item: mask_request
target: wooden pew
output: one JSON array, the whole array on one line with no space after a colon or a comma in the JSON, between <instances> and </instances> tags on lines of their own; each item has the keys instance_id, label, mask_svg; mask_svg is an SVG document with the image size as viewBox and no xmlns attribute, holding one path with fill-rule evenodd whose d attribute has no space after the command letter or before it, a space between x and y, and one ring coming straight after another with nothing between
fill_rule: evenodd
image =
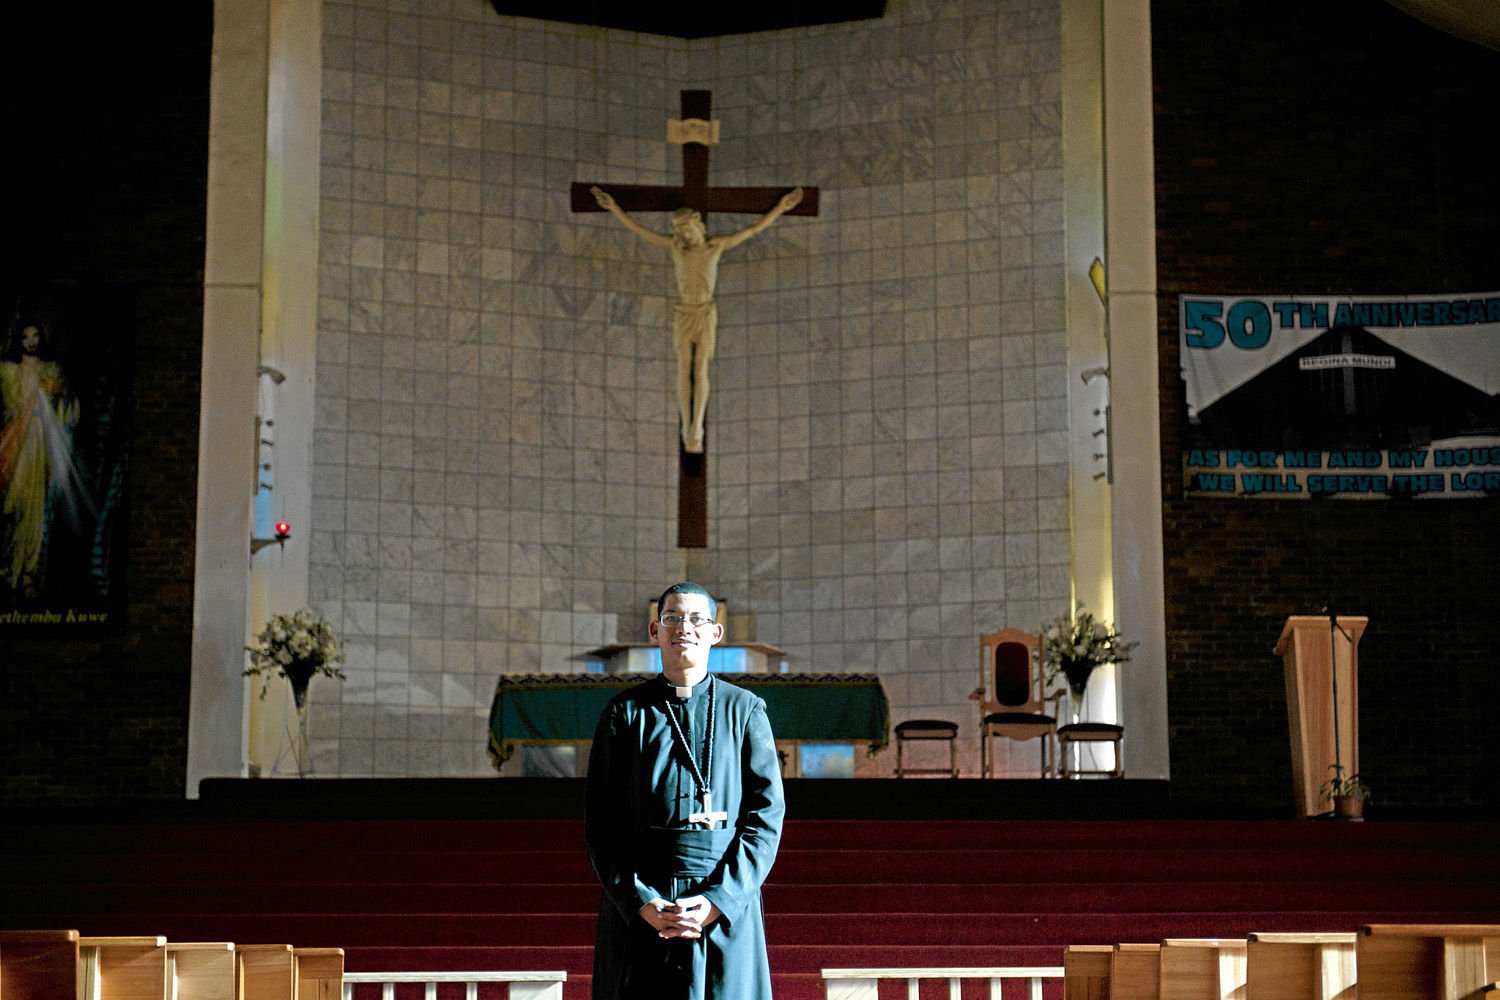
<instances>
[{"instance_id":1,"label":"wooden pew","mask_svg":"<svg viewBox=\"0 0 1500 1000\"><path fill-rule=\"evenodd\" d=\"M1500 978L1500 925L1412 925L1371 925L1362 927L1356 944L1360 1000L1476 1000Z\"/></svg>"},{"instance_id":2,"label":"wooden pew","mask_svg":"<svg viewBox=\"0 0 1500 1000\"><path fill-rule=\"evenodd\" d=\"M1356 933L1252 933L1248 938L1246 1000L1352 1000L1356 995Z\"/></svg>"},{"instance_id":3,"label":"wooden pew","mask_svg":"<svg viewBox=\"0 0 1500 1000\"><path fill-rule=\"evenodd\" d=\"M1167 939L1162 943L1159 961L1159 1000L1244 1000L1246 956L1246 941L1238 939Z\"/></svg>"},{"instance_id":4,"label":"wooden pew","mask_svg":"<svg viewBox=\"0 0 1500 1000\"><path fill-rule=\"evenodd\" d=\"M1110 976L1110 1000L1159 1000L1160 976L1160 956L1161 946L1157 944L1119 944L1114 946L1111 957Z\"/></svg>"},{"instance_id":5,"label":"wooden pew","mask_svg":"<svg viewBox=\"0 0 1500 1000\"><path fill-rule=\"evenodd\" d=\"M1111 958L1115 949L1108 945L1067 946L1064 953L1064 1000L1109 1000Z\"/></svg>"},{"instance_id":6,"label":"wooden pew","mask_svg":"<svg viewBox=\"0 0 1500 1000\"><path fill-rule=\"evenodd\" d=\"M83 1000L163 1000L171 995L165 937L160 936L94 937L85 936L78 939Z\"/></svg>"},{"instance_id":7,"label":"wooden pew","mask_svg":"<svg viewBox=\"0 0 1500 1000\"><path fill-rule=\"evenodd\" d=\"M344 951L337 948L294 949L289 945L236 946L230 943L170 943L160 936L110 937L81 937L76 930L52 931L0 931L0 1000L329 1000L342 1000Z\"/></svg>"},{"instance_id":8,"label":"wooden pew","mask_svg":"<svg viewBox=\"0 0 1500 1000\"><path fill-rule=\"evenodd\" d=\"M235 949L236 969L240 1000L296 1000L296 966L292 945L277 945L237 945Z\"/></svg>"},{"instance_id":9,"label":"wooden pew","mask_svg":"<svg viewBox=\"0 0 1500 1000\"><path fill-rule=\"evenodd\" d=\"M343 990L344 950L339 948L293 949L298 1000L342 1000Z\"/></svg>"},{"instance_id":10,"label":"wooden pew","mask_svg":"<svg viewBox=\"0 0 1500 1000\"><path fill-rule=\"evenodd\" d=\"M79 953L79 934L77 930L0 931L0 996L7 1000L53 1000L76 997L78 993Z\"/></svg>"},{"instance_id":11,"label":"wooden pew","mask_svg":"<svg viewBox=\"0 0 1500 1000\"><path fill-rule=\"evenodd\" d=\"M168 942L167 951L169 980L175 991L171 1000L236 1000L236 968L235 949L233 943L176 943Z\"/></svg>"}]
</instances>

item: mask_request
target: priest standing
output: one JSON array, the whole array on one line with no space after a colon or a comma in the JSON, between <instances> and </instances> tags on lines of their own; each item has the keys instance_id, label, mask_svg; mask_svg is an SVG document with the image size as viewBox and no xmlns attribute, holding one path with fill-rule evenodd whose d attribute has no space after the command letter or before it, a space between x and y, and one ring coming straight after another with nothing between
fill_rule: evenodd
<instances>
[{"instance_id":1,"label":"priest standing","mask_svg":"<svg viewBox=\"0 0 1500 1000\"><path fill-rule=\"evenodd\" d=\"M613 697L600 716L588 765L585 830L588 853L602 887L593 970L593 1000L770 1000L771 992L760 893L777 851L784 811L778 756L762 698L708 674L709 649L723 638L723 626L715 622L716 602L701 585L684 582L668 588L658 602L658 617L648 625L651 639L661 650L662 674Z\"/></svg>"}]
</instances>

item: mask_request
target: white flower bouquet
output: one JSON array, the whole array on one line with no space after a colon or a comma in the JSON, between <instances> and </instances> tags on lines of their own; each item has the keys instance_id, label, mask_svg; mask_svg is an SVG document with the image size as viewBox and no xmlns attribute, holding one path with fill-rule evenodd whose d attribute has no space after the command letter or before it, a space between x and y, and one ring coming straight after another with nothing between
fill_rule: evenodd
<instances>
[{"instance_id":1,"label":"white flower bouquet","mask_svg":"<svg viewBox=\"0 0 1500 1000\"><path fill-rule=\"evenodd\" d=\"M273 615L255 639L255 645L246 647L252 665L244 671L244 675L261 677L262 683L260 698L265 699L272 676L284 677L291 684L297 707L302 707L311 678L318 675L344 680L346 675L336 664L343 662L344 656L330 623L311 609L304 608L291 614Z\"/></svg>"},{"instance_id":2,"label":"white flower bouquet","mask_svg":"<svg viewBox=\"0 0 1500 1000\"><path fill-rule=\"evenodd\" d=\"M1138 643L1124 641L1114 625L1097 620L1089 611L1079 608L1076 615L1060 617L1043 625L1041 662L1045 668L1045 679L1050 683L1062 674L1076 699L1081 699L1090 675L1097 666L1130 661L1129 653Z\"/></svg>"}]
</instances>

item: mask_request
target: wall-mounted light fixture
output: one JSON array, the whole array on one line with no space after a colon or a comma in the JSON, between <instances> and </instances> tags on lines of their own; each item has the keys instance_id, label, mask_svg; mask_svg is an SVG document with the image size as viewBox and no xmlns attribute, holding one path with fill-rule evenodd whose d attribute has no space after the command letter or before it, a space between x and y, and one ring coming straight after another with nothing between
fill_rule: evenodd
<instances>
[{"instance_id":1,"label":"wall-mounted light fixture","mask_svg":"<svg viewBox=\"0 0 1500 1000\"><path fill-rule=\"evenodd\" d=\"M285 541L291 536L291 527L288 522L280 521L274 527L274 536L269 538L251 537L251 552L252 556L270 545L284 545Z\"/></svg>"}]
</instances>

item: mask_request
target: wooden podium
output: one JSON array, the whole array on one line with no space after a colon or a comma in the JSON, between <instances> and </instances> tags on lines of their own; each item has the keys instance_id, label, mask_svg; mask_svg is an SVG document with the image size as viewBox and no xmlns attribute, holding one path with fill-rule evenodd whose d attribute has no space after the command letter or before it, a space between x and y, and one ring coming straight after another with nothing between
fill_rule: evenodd
<instances>
[{"instance_id":1,"label":"wooden podium","mask_svg":"<svg viewBox=\"0 0 1500 1000\"><path fill-rule=\"evenodd\" d=\"M1335 629L1329 616L1288 616L1274 652L1284 660L1295 799L1303 817L1321 814L1333 807L1321 804L1320 787L1333 775L1329 768L1339 759L1345 779L1358 773L1358 732L1357 645L1369 619L1361 616L1337 616ZM1337 679L1337 707L1334 700L1335 675ZM1338 755L1335 751L1335 731L1338 735Z\"/></svg>"}]
</instances>

